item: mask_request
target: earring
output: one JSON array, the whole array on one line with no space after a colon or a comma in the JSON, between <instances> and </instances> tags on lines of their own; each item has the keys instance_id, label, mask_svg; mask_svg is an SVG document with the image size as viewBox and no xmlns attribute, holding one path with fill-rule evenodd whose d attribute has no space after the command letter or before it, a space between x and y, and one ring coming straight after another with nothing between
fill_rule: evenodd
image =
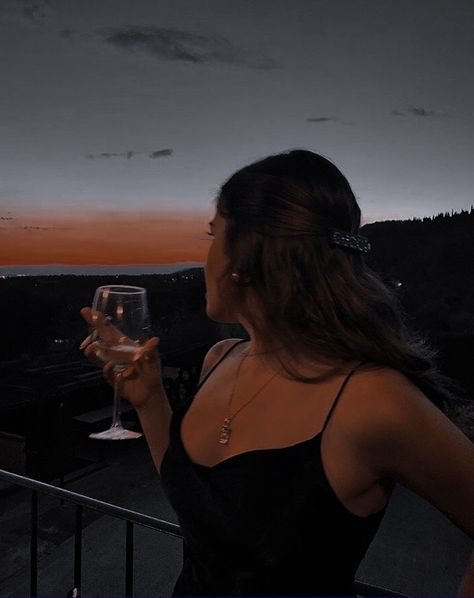
<instances>
[{"instance_id":1,"label":"earring","mask_svg":"<svg viewBox=\"0 0 474 598\"><path fill-rule=\"evenodd\" d=\"M231 275L231 277L235 280L233 281L238 282L239 278L239 274L235 272L234 271Z\"/></svg>"}]
</instances>

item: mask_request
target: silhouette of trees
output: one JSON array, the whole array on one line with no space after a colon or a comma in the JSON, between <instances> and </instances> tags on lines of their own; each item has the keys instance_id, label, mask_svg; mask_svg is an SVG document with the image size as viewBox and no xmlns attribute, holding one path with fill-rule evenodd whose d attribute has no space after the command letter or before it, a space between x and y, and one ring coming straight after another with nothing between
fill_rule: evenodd
<instances>
[{"instance_id":1,"label":"silhouette of trees","mask_svg":"<svg viewBox=\"0 0 474 598\"><path fill-rule=\"evenodd\" d=\"M402 305L422 330L433 335L443 333L474 334L474 288L472 270L474 259L474 205L468 210L462 210L459 214L453 211L441 213L429 218L372 223L361 228L361 232L371 240L372 253L367 260L370 266L388 280L399 280L403 283L399 290Z\"/></svg>"}]
</instances>

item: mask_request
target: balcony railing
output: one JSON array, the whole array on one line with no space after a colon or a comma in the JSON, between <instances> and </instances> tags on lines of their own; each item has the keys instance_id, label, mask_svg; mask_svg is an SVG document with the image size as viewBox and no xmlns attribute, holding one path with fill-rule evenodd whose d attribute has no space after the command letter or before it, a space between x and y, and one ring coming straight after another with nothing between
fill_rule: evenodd
<instances>
[{"instance_id":1,"label":"balcony railing","mask_svg":"<svg viewBox=\"0 0 474 598\"><path fill-rule=\"evenodd\" d=\"M76 505L75 518L73 588L68 594L74 596L80 596L82 569L82 523L83 509L88 508L118 519L125 520L125 596L133 596L134 548L134 526L138 525L156 530L162 533L182 538L183 536L179 525L127 509L71 491L0 469L0 480L31 490L31 524L30 547L30 596L36 597L38 585L38 494L47 494ZM355 590L359 596L389 596L411 598L406 595L383 587L356 581Z\"/></svg>"}]
</instances>

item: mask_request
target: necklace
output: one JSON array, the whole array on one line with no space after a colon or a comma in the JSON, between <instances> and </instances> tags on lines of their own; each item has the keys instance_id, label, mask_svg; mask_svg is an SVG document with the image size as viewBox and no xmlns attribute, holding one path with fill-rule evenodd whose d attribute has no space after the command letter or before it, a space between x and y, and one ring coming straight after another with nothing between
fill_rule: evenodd
<instances>
[{"instance_id":1,"label":"necklace","mask_svg":"<svg viewBox=\"0 0 474 598\"><path fill-rule=\"evenodd\" d=\"M230 437L232 430L230 426L231 422L238 413L247 405L262 391L264 387L268 385L271 380L276 376L278 372L274 373L253 396L232 415L230 415L230 408L234 395L237 381L240 370L244 360L250 354L246 354L242 359L239 365L231 395L228 406L228 417L226 417L223 424L221 428L219 439L219 443L224 444L228 444L230 440Z\"/></svg>"}]
</instances>

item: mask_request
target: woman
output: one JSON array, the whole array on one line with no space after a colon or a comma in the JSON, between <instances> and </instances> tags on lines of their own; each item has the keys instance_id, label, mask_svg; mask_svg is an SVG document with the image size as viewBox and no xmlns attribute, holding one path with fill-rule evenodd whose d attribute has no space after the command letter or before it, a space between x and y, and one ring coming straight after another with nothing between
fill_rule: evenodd
<instances>
[{"instance_id":1,"label":"woman","mask_svg":"<svg viewBox=\"0 0 474 598\"><path fill-rule=\"evenodd\" d=\"M183 567L172 595L354 595L354 575L379 526L396 481L430 501L468 535L474 538L474 449L468 438L443 414L455 385L435 369L434 351L406 327L395 295L363 261L370 244L358 234L361 212L345 176L324 157L302 149L268 157L237 171L223 186L216 200L216 213L210 225L212 240L205 268L207 315L216 322L241 324L248 333L249 339L226 339L213 346L204 359L200 382L194 397L172 415L162 384L159 359L156 355L157 338L151 340L126 374L124 394L135 405L164 489L177 514L184 536ZM462 592L474 591L474 580L467 575ZM113 376L111 363L106 365L105 374ZM94 360L93 344L85 351ZM90 309L82 312L90 322Z\"/></svg>"}]
</instances>

